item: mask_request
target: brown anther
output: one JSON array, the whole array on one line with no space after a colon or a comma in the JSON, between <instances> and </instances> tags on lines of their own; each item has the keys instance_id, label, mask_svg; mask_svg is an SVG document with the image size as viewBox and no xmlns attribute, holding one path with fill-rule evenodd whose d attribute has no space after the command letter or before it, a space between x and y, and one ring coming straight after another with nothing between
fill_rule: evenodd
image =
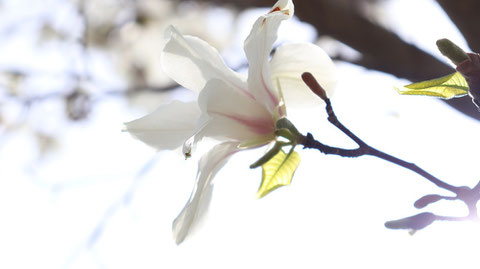
<instances>
[{"instance_id":1,"label":"brown anther","mask_svg":"<svg viewBox=\"0 0 480 269\"><path fill-rule=\"evenodd\" d=\"M278 7L275 7L275 8L271 10L268 14L269 14L279 11L283 13L284 14L289 16L290 14L288 10L282 10Z\"/></svg>"},{"instance_id":2,"label":"brown anther","mask_svg":"<svg viewBox=\"0 0 480 269\"><path fill-rule=\"evenodd\" d=\"M275 7L274 9L269 12L270 13L277 12L275 11L280 11L282 10L278 7Z\"/></svg>"},{"instance_id":3,"label":"brown anther","mask_svg":"<svg viewBox=\"0 0 480 269\"><path fill-rule=\"evenodd\" d=\"M320 85L311 73L307 72L305 72L302 74L302 78L305 83L312 91L313 92L324 101L328 99L326 92Z\"/></svg>"}]
</instances>

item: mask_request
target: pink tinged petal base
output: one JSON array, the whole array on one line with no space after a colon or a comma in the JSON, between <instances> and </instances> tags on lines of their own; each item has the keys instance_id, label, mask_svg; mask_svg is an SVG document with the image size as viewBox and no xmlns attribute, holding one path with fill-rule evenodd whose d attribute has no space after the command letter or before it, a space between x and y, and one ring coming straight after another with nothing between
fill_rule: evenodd
<instances>
[{"instance_id":1,"label":"pink tinged petal base","mask_svg":"<svg viewBox=\"0 0 480 269\"><path fill-rule=\"evenodd\" d=\"M242 94L222 80L211 79L206 85L199 95L199 105L203 115L208 115L209 119L202 132L203 135L211 136L217 138L226 138L230 140L236 140L243 141L256 139L260 136L264 136L269 133L273 135L274 129L274 124L273 114L269 112L263 104Z\"/></svg>"},{"instance_id":2,"label":"pink tinged petal base","mask_svg":"<svg viewBox=\"0 0 480 269\"><path fill-rule=\"evenodd\" d=\"M244 116L234 115L230 115L225 113L212 111L207 111L211 114L225 117L234 121L242 125L246 128L260 136L268 135L269 134L273 134L275 130L272 119L270 118L264 119L266 118L249 118Z\"/></svg>"},{"instance_id":3,"label":"pink tinged petal base","mask_svg":"<svg viewBox=\"0 0 480 269\"><path fill-rule=\"evenodd\" d=\"M271 86L268 85L265 80L265 76L262 71L261 78L261 79L263 90L267 95L269 99L270 103L268 107L270 107L274 108L279 105L279 101L280 101L276 94L272 91Z\"/></svg>"},{"instance_id":4,"label":"pink tinged petal base","mask_svg":"<svg viewBox=\"0 0 480 269\"><path fill-rule=\"evenodd\" d=\"M214 147L200 159L195 187L192 192L189 200L179 215L174 221L172 226L173 234L176 243L178 244L182 243L189 233L202 218L208 208L213 188L213 180L216 174L225 164L232 155L237 152L240 151L238 142L225 142Z\"/></svg>"}]
</instances>

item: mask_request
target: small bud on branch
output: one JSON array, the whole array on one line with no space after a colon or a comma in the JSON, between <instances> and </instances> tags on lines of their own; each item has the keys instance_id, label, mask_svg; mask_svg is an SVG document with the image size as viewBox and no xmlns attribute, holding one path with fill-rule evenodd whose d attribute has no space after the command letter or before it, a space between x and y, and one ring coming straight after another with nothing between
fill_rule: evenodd
<instances>
[{"instance_id":1,"label":"small bud on branch","mask_svg":"<svg viewBox=\"0 0 480 269\"><path fill-rule=\"evenodd\" d=\"M419 199L414 203L414 207L418 209L421 209L429 205L430 204L434 203L443 199L451 199L448 197L434 194L430 194L424 196Z\"/></svg>"},{"instance_id":2,"label":"small bud on branch","mask_svg":"<svg viewBox=\"0 0 480 269\"><path fill-rule=\"evenodd\" d=\"M439 50L442 54L443 55L448 58L456 65L457 65L464 61L469 59L468 55L466 54L464 50L463 50L451 41L447 39L441 39L436 42L436 44Z\"/></svg>"},{"instance_id":3,"label":"small bud on branch","mask_svg":"<svg viewBox=\"0 0 480 269\"><path fill-rule=\"evenodd\" d=\"M427 195L416 201L415 207L422 208L432 203L442 200L459 200L465 203L469 211L468 216L460 217L455 217L439 216L428 212L422 213L402 219L390 221L385 223L386 227L392 229L409 229L413 232L424 228L428 226L436 220L463 221L468 220L478 220L477 209L477 204L480 200L480 181L474 188L453 186L437 178L413 163L408 162L385 153L370 146L358 137L339 121L335 114L331 103L322 89L313 76L309 73L303 73L302 78L307 85L321 98L325 101L325 109L328 115L328 121L350 138L359 146L355 149L347 149L329 146L322 143L314 139L312 134L309 133L301 139L301 144L306 148L311 148L316 149L325 154L332 154L344 157L348 157L373 156L402 167L416 173L426 179L440 188L453 192L457 195L452 197L447 196L433 195ZM480 68L480 55L477 62ZM472 62L474 59L469 58L467 62Z\"/></svg>"},{"instance_id":4,"label":"small bud on branch","mask_svg":"<svg viewBox=\"0 0 480 269\"><path fill-rule=\"evenodd\" d=\"M442 54L450 59L456 66L456 70L462 74L465 78L468 84L469 88L469 94L472 98L473 103L478 107L476 108L480 110L480 55L476 53L468 53L468 54L455 44L447 39L441 39L436 42L438 48Z\"/></svg>"},{"instance_id":5,"label":"small bud on branch","mask_svg":"<svg viewBox=\"0 0 480 269\"><path fill-rule=\"evenodd\" d=\"M434 222L436 219L437 221L437 216L432 213L428 212L424 212L416 215L401 219L397 220L389 221L385 223L385 227L389 228L390 229L403 229L420 230L428 226Z\"/></svg>"},{"instance_id":6,"label":"small bud on branch","mask_svg":"<svg viewBox=\"0 0 480 269\"><path fill-rule=\"evenodd\" d=\"M313 92L323 100L326 101L324 100L328 99L326 92L320 85L311 73L307 72L305 72L302 74L302 78L303 80L306 84L312 91Z\"/></svg>"},{"instance_id":7,"label":"small bud on branch","mask_svg":"<svg viewBox=\"0 0 480 269\"><path fill-rule=\"evenodd\" d=\"M469 94L472 98L475 105L480 109L480 55L476 53L468 53L469 59L468 61L464 61L457 65L457 71L461 73L465 78L469 86Z\"/></svg>"}]
</instances>

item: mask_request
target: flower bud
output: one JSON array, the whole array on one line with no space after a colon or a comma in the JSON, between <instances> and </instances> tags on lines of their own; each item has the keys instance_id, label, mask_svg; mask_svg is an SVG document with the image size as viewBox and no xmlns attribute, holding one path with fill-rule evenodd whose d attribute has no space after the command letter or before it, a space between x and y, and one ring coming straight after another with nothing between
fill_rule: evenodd
<instances>
[{"instance_id":1,"label":"flower bud","mask_svg":"<svg viewBox=\"0 0 480 269\"><path fill-rule=\"evenodd\" d=\"M328 99L326 92L320 85L312 74L308 72L304 72L302 75L302 79L305 83L312 91L313 92L324 101L327 99Z\"/></svg>"},{"instance_id":2,"label":"flower bud","mask_svg":"<svg viewBox=\"0 0 480 269\"><path fill-rule=\"evenodd\" d=\"M469 86L469 94L472 98L477 108L480 108L480 55L476 53L468 53L469 59L464 61L457 65L457 71L461 73L465 78Z\"/></svg>"},{"instance_id":3,"label":"flower bud","mask_svg":"<svg viewBox=\"0 0 480 269\"><path fill-rule=\"evenodd\" d=\"M432 194L428 195L426 195L417 200L414 204L415 207L419 209L423 208L430 204L438 201L444 198L443 196Z\"/></svg>"},{"instance_id":4,"label":"flower bud","mask_svg":"<svg viewBox=\"0 0 480 269\"><path fill-rule=\"evenodd\" d=\"M279 130L286 129L290 132L292 136L289 140L294 143L298 143L299 140L303 137L298 130L287 118L283 117L276 122L276 130Z\"/></svg>"},{"instance_id":5,"label":"flower bud","mask_svg":"<svg viewBox=\"0 0 480 269\"><path fill-rule=\"evenodd\" d=\"M438 217L432 213L428 212L424 212L416 215L401 219L397 220L389 221L385 223L385 227L391 229L402 229L419 230L424 228L428 226L433 223L436 219Z\"/></svg>"},{"instance_id":6,"label":"flower bud","mask_svg":"<svg viewBox=\"0 0 480 269\"><path fill-rule=\"evenodd\" d=\"M436 42L436 43L439 50L442 54L443 55L448 58L456 65L457 65L464 61L469 59L466 53L459 47L451 41L447 39L441 39Z\"/></svg>"}]
</instances>

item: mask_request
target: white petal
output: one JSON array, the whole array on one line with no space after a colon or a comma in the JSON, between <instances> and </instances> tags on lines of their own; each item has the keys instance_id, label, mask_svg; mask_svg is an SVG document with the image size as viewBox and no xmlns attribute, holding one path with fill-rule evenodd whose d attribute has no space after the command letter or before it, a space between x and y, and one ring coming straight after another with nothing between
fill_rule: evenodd
<instances>
[{"instance_id":1,"label":"white petal","mask_svg":"<svg viewBox=\"0 0 480 269\"><path fill-rule=\"evenodd\" d=\"M241 149L238 148L239 143L235 142L225 142L214 147L200 159L196 183L189 200L177 218L173 221L173 233L176 243L179 244L183 241L189 232L205 213L208 207L210 201L213 188L213 179L215 175L224 165L231 155L232 155Z\"/></svg>"},{"instance_id":2,"label":"white petal","mask_svg":"<svg viewBox=\"0 0 480 269\"><path fill-rule=\"evenodd\" d=\"M219 78L227 81L235 87L244 88L246 89L245 78L227 67L216 49L211 46L206 42L196 37L188 36L183 36L171 25L166 31L166 36L168 41L163 50L162 55L162 62L163 68L167 75L184 87L192 90L198 92L202 89L207 81L213 78Z\"/></svg>"},{"instance_id":3,"label":"white petal","mask_svg":"<svg viewBox=\"0 0 480 269\"><path fill-rule=\"evenodd\" d=\"M275 125L272 114L260 103L251 96L247 95L229 86L224 80L211 79L207 84L200 94L198 102L202 113L208 115L209 119L202 132L205 135L220 138L225 138L244 141L255 139L266 136L272 136L275 128Z\"/></svg>"},{"instance_id":4,"label":"white petal","mask_svg":"<svg viewBox=\"0 0 480 269\"><path fill-rule=\"evenodd\" d=\"M276 2L273 7L272 7L270 12L273 12L277 10L280 11L285 12L283 13L288 12L288 14L286 15L293 16L294 14L294 6L292 0L280 0Z\"/></svg>"},{"instance_id":5,"label":"white petal","mask_svg":"<svg viewBox=\"0 0 480 269\"><path fill-rule=\"evenodd\" d=\"M287 107L296 106L306 107L323 104L323 101L310 91L301 78L302 72L308 72L312 73L322 87L326 90L328 95L331 96L335 87L337 79L335 65L323 49L313 44L307 43L298 43L294 44L289 44L281 46L277 49L270 63L272 80L275 85L279 81Z\"/></svg>"},{"instance_id":6,"label":"white petal","mask_svg":"<svg viewBox=\"0 0 480 269\"><path fill-rule=\"evenodd\" d=\"M177 101L161 106L151 113L143 117L133 121L125 123L126 129L133 136L147 144L159 150L168 149L174 149L180 146L188 138L194 133L196 126L201 114L200 110L196 102L185 103Z\"/></svg>"},{"instance_id":7,"label":"white petal","mask_svg":"<svg viewBox=\"0 0 480 269\"><path fill-rule=\"evenodd\" d=\"M249 91L254 95L256 99L265 104L270 111L273 111L279 103L279 93L270 79L270 70L268 65L268 61L273 44L277 37L277 31L281 21L290 18L293 14L293 4L289 1L282 0L277 2L269 13L261 17L255 22L249 35L245 41L244 48L249 63L248 84Z\"/></svg>"}]
</instances>

